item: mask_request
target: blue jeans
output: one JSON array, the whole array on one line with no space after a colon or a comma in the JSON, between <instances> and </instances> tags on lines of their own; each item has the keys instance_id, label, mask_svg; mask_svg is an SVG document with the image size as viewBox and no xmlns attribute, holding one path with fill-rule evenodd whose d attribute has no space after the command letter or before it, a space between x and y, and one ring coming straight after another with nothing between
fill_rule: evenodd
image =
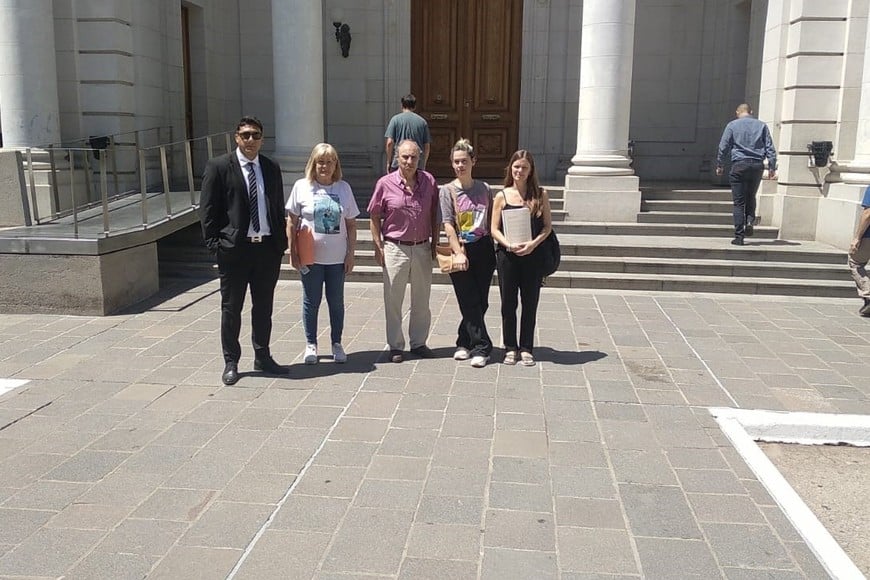
<instances>
[{"instance_id":1,"label":"blue jeans","mask_svg":"<svg viewBox=\"0 0 870 580\"><path fill-rule=\"evenodd\" d=\"M324 284L326 289L326 298L328 306L331 332L331 343L341 343L344 321L344 284L345 280L344 263L327 265L319 264L310 265L308 273L301 275L303 290L303 322L307 344L317 344L317 325L319 309L322 300Z\"/></svg>"}]
</instances>

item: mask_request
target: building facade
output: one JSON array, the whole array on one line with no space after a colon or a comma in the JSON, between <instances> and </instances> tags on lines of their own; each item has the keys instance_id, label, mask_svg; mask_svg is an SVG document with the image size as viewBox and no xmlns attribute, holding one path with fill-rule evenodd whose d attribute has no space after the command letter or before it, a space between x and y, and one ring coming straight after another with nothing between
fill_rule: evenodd
<instances>
[{"instance_id":1,"label":"building facade","mask_svg":"<svg viewBox=\"0 0 870 580\"><path fill-rule=\"evenodd\" d=\"M434 134L431 168L440 180L448 177L447 149L458 136L469 137L480 151L479 173L498 178L511 151L522 147L535 153L543 180L566 183L565 206L572 221L635 221L640 205L639 181L714 182L716 145L737 104L749 101L771 128L781 158L778 182L765 182L759 203L762 222L778 226L783 238L818 240L846 248L854 226L861 192L870 182L870 61L865 62L869 0L389 0L0 0L0 126L5 147L70 143L87 136L123 134L152 127L171 127L174 140L227 131L242 113L259 115L268 130L264 150L276 156L288 174L299 174L313 144L326 140L338 147L347 174L372 181L385 164L383 131L403 94L413 90ZM814 141L833 143L831 163L811 167L807 146Z\"/></svg>"}]
</instances>

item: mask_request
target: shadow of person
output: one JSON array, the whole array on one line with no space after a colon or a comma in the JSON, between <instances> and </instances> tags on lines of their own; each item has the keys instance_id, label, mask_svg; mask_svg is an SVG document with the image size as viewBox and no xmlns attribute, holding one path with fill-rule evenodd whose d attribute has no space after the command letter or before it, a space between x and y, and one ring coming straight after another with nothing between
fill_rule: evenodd
<instances>
[{"instance_id":1,"label":"shadow of person","mask_svg":"<svg viewBox=\"0 0 870 580\"><path fill-rule=\"evenodd\" d=\"M534 356L537 361L548 362L558 365L580 365L596 361L608 357L607 353L595 350L593 351L568 351L556 350L549 347L535 347L534 352Z\"/></svg>"}]
</instances>

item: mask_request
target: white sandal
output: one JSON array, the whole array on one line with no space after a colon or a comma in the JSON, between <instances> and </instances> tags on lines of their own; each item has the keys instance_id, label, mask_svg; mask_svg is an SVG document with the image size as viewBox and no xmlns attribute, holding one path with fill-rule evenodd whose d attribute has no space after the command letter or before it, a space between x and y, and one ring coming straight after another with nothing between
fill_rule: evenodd
<instances>
[{"instance_id":1,"label":"white sandal","mask_svg":"<svg viewBox=\"0 0 870 580\"><path fill-rule=\"evenodd\" d=\"M536 364L531 352L524 351L520 353L521 361L522 366L533 366Z\"/></svg>"}]
</instances>

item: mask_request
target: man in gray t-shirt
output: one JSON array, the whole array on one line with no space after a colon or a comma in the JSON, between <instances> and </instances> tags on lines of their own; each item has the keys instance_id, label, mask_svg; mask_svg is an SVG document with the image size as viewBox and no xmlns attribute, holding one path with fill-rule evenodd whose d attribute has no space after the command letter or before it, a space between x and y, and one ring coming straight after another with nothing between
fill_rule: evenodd
<instances>
[{"instance_id":1,"label":"man in gray t-shirt","mask_svg":"<svg viewBox=\"0 0 870 580\"><path fill-rule=\"evenodd\" d=\"M387 162L386 167L386 174L398 167L398 161L394 152L396 145L406 139L414 141L419 147L422 153L418 166L419 169L424 169L430 152L430 134L427 122L424 118L414 112L416 105L416 98L412 93L401 97L402 111L391 118L385 133L386 142L385 146Z\"/></svg>"}]
</instances>

